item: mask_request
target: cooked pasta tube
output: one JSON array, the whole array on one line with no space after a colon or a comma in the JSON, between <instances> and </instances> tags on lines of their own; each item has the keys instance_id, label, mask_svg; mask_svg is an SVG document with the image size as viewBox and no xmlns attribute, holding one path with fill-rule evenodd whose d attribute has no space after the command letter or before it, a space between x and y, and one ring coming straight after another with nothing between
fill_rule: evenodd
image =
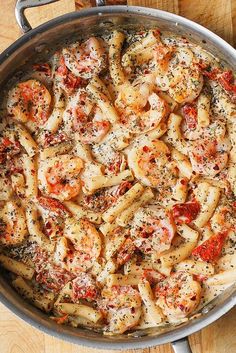
<instances>
[{"instance_id":1,"label":"cooked pasta tube","mask_svg":"<svg viewBox=\"0 0 236 353\"><path fill-rule=\"evenodd\" d=\"M234 270L221 271L223 272L218 273L213 276L208 278L206 282L208 286L209 285L221 285L225 284L232 283L236 282L236 269L232 269Z\"/></svg>"},{"instance_id":2,"label":"cooked pasta tube","mask_svg":"<svg viewBox=\"0 0 236 353\"><path fill-rule=\"evenodd\" d=\"M63 117L64 109L58 107L54 107L52 113L46 122L44 126L44 129L49 131L52 133L56 133L63 121Z\"/></svg>"},{"instance_id":3,"label":"cooked pasta tube","mask_svg":"<svg viewBox=\"0 0 236 353\"><path fill-rule=\"evenodd\" d=\"M163 267L168 268L184 260L189 256L191 255L192 251L196 246L196 243L194 242L187 241L179 247L176 248L165 253L164 255L160 256L160 260L162 264Z\"/></svg>"},{"instance_id":4,"label":"cooked pasta tube","mask_svg":"<svg viewBox=\"0 0 236 353\"><path fill-rule=\"evenodd\" d=\"M180 129L180 125L182 120L182 117L179 115L172 113L171 113L168 120L167 139L168 142L172 145L178 150L185 155L189 154L188 153L188 149L186 143L187 142L183 139L182 134Z\"/></svg>"},{"instance_id":5,"label":"cooked pasta tube","mask_svg":"<svg viewBox=\"0 0 236 353\"><path fill-rule=\"evenodd\" d=\"M32 238L32 240L36 241L40 246L45 247L50 250L50 244L49 240L44 234L41 230L40 222L39 222L37 209L35 205L31 202L29 202L26 207L26 217L27 225L29 233Z\"/></svg>"},{"instance_id":6,"label":"cooked pasta tube","mask_svg":"<svg viewBox=\"0 0 236 353\"><path fill-rule=\"evenodd\" d=\"M126 51L122 58L122 65L125 67L132 65L133 65L134 61L136 63L143 63L141 62L146 61L150 60L153 56L153 52L151 48L158 44L158 39L154 34L152 30L150 30L147 35L139 40L132 43Z\"/></svg>"},{"instance_id":7,"label":"cooked pasta tube","mask_svg":"<svg viewBox=\"0 0 236 353\"><path fill-rule=\"evenodd\" d=\"M160 97L166 101L167 102L171 112L172 112L177 108L178 104L174 99L165 92L163 91L159 91L158 93L159 97Z\"/></svg>"},{"instance_id":8,"label":"cooked pasta tube","mask_svg":"<svg viewBox=\"0 0 236 353\"><path fill-rule=\"evenodd\" d=\"M142 275L145 269L153 269L153 262L150 260L143 260L138 266L136 263L136 258L135 261L132 259L129 260L129 261L124 264L124 274L127 275L131 274Z\"/></svg>"},{"instance_id":9,"label":"cooked pasta tube","mask_svg":"<svg viewBox=\"0 0 236 353\"><path fill-rule=\"evenodd\" d=\"M229 155L228 170L228 179L234 194L236 195L236 149L235 147L230 151Z\"/></svg>"},{"instance_id":10,"label":"cooked pasta tube","mask_svg":"<svg viewBox=\"0 0 236 353\"><path fill-rule=\"evenodd\" d=\"M13 173L15 174L11 174L11 180L12 186L17 195L21 197L25 195L26 186L25 184L25 180L24 176L20 173Z\"/></svg>"},{"instance_id":11,"label":"cooked pasta tube","mask_svg":"<svg viewBox=\"0 0 236 353\"><path fill-rule=\"evenodd\" d=\"M200 203L201 205L201 209L197 217L194 221L194 224L198 227L203 227L209 220L213 214L218 203L220 196L220 188L212 186L210 186L207 182L208 186L207 184L208 191L202 190L201 188L201 184L199 184L197 189L195 190L195 194L197 199Z\"/></svg>"},{"instance_id":12,"label":"cooked pasta tube","mask_svg":"<svg viewBox=\"0 0 236 353\"><path fill-rule=\"evenodd\" d=\"M125 83L126 79L123 70L121 66L121 50L125 37L125 36L122 32L114 31L113 31L110 41L109 46L109 60L110 74L112 78L113 82L116 87L121 85Z\"/></svg>"},{"instance_id":13,"label":"cooked pasta tube","mask_svg":"<svg viewBox=\"0 0 236 353\"><path fill-rule=\"evenodd\" d=\"M198 98L197 103L197 122L199 127L207 127L210 123L209 113L210 111L210 97L204 93L201 93Z\"/></svg>"},{"instance_id":14,"label":"cooked pasta tube","mask_svg":"<svg viewBox=\"0 0 236 353\"><path fill-rule=\"evenodd\" d=\"M140 282L142 277L141 275L133 274L124 275L120 274L111 274L107 276L106 281L107 285L111 287L114 286L122 286L133 285L131 286L138 285Z\"/></svg>"},{"instance_id":15,"label":"cooked pasta tube","mask_svg":"<svg viewBox=\"0 0 236 353\"><path fill-rule=\"evenodd\" d=\"M79 141L80 137L76 135L75 137L76 141L75 145L74 150L75 155L79 157L86 162L92 162L93 160L90 147L88 146Z\"/></svg>"},{"instance_id":16,"label":"cooked pasta tube","mask_svg":"<svg viewBox=\"0 0 236 353\"><path fill-rule=\"evenodd\" d=\"M149 202L154 196L154 195L151 189L149 188L147 188L139 198L136 202L132 203L132 205L121 213L119 215L116 219L116 223L121 226L126 226L135 213L139 208L140 207Z\"/></svg>"},{"instance_id":17,"label":"cooked pasta tube","mask_svg":"<svg viewBox=\"0 0 236 353\"><path fill-rule=\"evenodd\" d=\"M186 260L182 261L175 266L176 271L186 271L192 274L197 275L207 276L208 277L213 275L214 273L214 266L211 264L206 262L200 261L189 260Z\"/></svg>"},{"instance_id":18,"label":"cooked pasta tube","mask_svg":"<svg viewBox=\"0 0 236 353\"><path fill-rule=\"evenodd\" d=\"M83 218L85 218L92 222L92 223L101 224L102 222L101 214L96 212L91 211L86 209L72 201L65 201L64 204L69 211L71 212L74 217L78 219Z\"/></svg>"},{"instance_id":19,"label":"cooked pasta tube","mask_svg":"<svg viewBox=\"0 0 236 353\"><path fill-rule=\"evenodd\" d=\"M187 241L173 249L168 250L164 254L160 256L160 260L163 267L165 268L169 268L174 265L184 260L191 255L192 251L196 246L198 238L198 232L192 229L186 225L182 225L177 228L179 234Z\"/></svg>"},{"instance_id":20,"label":"cooked pasta tube","mask_svg":"<svg viewBox=\"0 0 236 353\"><path fill-rule=\"evenodd\" d=\"M113 126L104 138L102 142L103 143L107 145L109 145L115 150L120 151L127 147L129 145L132 135L130 131L122 125L116 124L116 126Z\"/></svg>"},{"instance_id":21,"label":"cooked pasta tube","mask_svg":"<svg viewBox=\"0 0 236 353\"><path fill-rule=\"evenodd\" d=\"M123 181L131 181L133 180L133 176L130 170L125 170L116 175L106 175L108 176L103 175L95 176L86 181L85 186L86 187L88 191L94 191L101 188L108 187L120 184Z\"/></svg>"},{"instance_id":22,"label":"cooked pasta tube","mask_svg":"<svg viewBox=\"0 0 236 353\"><path fill-rule=\"evenodd\" d=\"M31 280L34 275L35 271L33 268L27 265L20 261L18 261L2 254L0 254L0 264L6 269L26 279Z\"/></svg>"},{"instance_id":23,"label":"cooked pasta tube","mask_svg":"<svg viewBox=\"0 0 236 353\"><path fill-rule=\"evenodd\" d=\"M180 234L182 238L183 238L188 241L193 242L197 242L199 234L198 232L187 225L186 224L182 224L177 226L177 230L178 234Z\"/></svg>"},{"instance_id":24,"label":"cooked pasta tube","mask_svg":"<svg viewBox=\"0 0 236 353\"><path fill-rule=\"evenodd\" d=\"M102 271L100 273L97 278L97 281L103 283L105 282L108 275L114 273L116 271L117 267L117 266L114 260L113 259L109 259L111 260L108 260Z\"/></svg>"},{"instance_id":25,"label":"cooked pasta tube","mask_svg":"<svg viewBox=\"0 0 236 353\"><path fill-rule=\"evenodd\" d=\"M107 236L107 235L111 234L114 229L117 228L117 224L115 222L113 223L103 223L99 228L99 229L103 234L103 235Z\"/></svg>"},{"instance_id":26,"label":"cooked pasta tube","mask_svg":"<svg viewBox=\"0 0 236 353\"><path fill-rule=\"evenodd\" d=\"M27 198L36 198L38 193L37 180L37 172L36 161L32 158L26 155L23 155L22 157L24 173L25 176L26 186L25 194Z\"/></svg>"},{"instance_id":27,"label":"cooked pasta tube","mask_svg":"<svg viewBox=\"0 0 236 353\"><path fill-rule=\"evenodd\" d=\"M184 154L173 148L171 152L171 155L177 164L177 166L181 174L185 177L189 179L191 178L192 174L192 166L190 161Z\"/></svg>"},{"instance_id":28,"label":"cooked pasta tube","mask_svg":"<svg viewBox=\"0 0 236 353\"><path fill-rule=\"evenodd\" d=\"M163 319L163 314L161 309L155 304L153 295L151 287L148 281L144 280L146 281L143 281L138 284L138 288L142 299L147 309L147 311L154 325L157 324L159 324Z\"/></svg>"},{"instance_id":29,"label":"cooked pasta tube","mask_svg":"<svg viewBox=\"0 0 236 353\"><path fill-rule=\"evenodd\" d=\"M59 155L68 153L72 148L74 146L70 143L72 142L63 142L55 146L50 146L40 151L40 159L43 160L47 159L48 158L55 157Z\"/></svg>"},{"instance_id":30,"label":"cooked pasta tube","mask_svg":"<svg viewBox=\"0 0 236 353\"><path fill-rule=\"evenodd\" d=\"M15 123L14 125L14 129L16 132L17 133L20 144L23 146L26 152L29 156L29 157L33 157L37 152L38 151L38 147L36 143L29 132L21 125Z\"/></svg>"},{"instance_id":31,"label":"cooked pasta tube","mask_svg":"<svg viewBox=\"0 0 236 353\"><path fill-rule=\"evenodd\" d=\"M106 95L102 92L102 88L97 87L91 83L86 87L86 88L89 93L90 93L92 97L96 102L104 115L111 123L114 123L119 120L119 117L114 107Z\"/></svg>"},{"instance_id":32,"label":"cooked pasta tube","mask_svg":"<svg viewBox=\"0 0 236 353\"><path fill-rule=\"evenodd\" d=\"M217 261L216 268L218 272L220 271L227 270L236 269L236 254L226 254L226 255L222 257Z\"/></svg>"},{"instance_id":33,"label":"cooked pasta tube","mask_svg":"<svg viewBox=\"0 0 236 353\"><path fill-rule=\"evenodd\" d=\"M108 235L105 239L105 257L106 259L110 259L116 252L121 246L124 242L125 240L125 232L124 232L120 234L112 234Z\"/></svg>"},{"instance_id":34,"label":"cooked pasta tube","mask_svg":"<svg viewBox=\"0 0 236 353\"><path fill-rule=\"evenodd\" d=\"M103 213L102 217L105 222L112 222L125 208L129 207L136 198L139 197L142 192L143 192L144 188L141 184L137 183L131 188L125 194L118 199L117 203L111 206L108 210Z\"/></svg>"},{"instance_id":35,"label":"cooked pasta tube","mask_svg":"<svg viewBox=\"0 0 236 353\"><path fill-rule=\"evenodd\" d=\"M173 199L182 203L184 203L187 197L188 189L188 187L187 180L182 178L178 178L176 183L174 187L173 186L172 197Z\"/></svg>"},{"instance_id":36,"label":"cooked pasta tube","mask_svg":"<svg viewBox=\"0 0 236 353\"><path fill-rule=\"evenodd\" d=\"M78 316L80 316L91 321L95 323L99 321L102 317L101 313L97 310L96 310L89 306L81 304L67 303L59 303L57 306L58 309L62 312L66 314Z\"/></svg>"},{"instance_id":37,"label":"cooked pasta tube","mask_svg":"<svg viewBox=\"0 0 236 353\"><path fill-rule=\"evenodd\" d=\"M12 284L15 289L24 297L31 301L35 306L42 310L46 312L50 312L53 306L54 300L54 295L51 291L46 294L38 293L30 286L28 284L22 277L18 276L15 280L12 281Z\"/></svg>"}]
</instances>

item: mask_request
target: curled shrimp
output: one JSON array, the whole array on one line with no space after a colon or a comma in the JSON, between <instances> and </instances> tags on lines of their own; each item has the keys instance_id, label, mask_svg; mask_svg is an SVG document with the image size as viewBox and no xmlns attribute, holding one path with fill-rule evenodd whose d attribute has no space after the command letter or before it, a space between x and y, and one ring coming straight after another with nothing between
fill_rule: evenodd
<instances>
[{"instance_id":1,"label":"curled shrimp","mask_svg":"<svg viewBox=\"0 0 236 353\"><path fill-rule=\"evenodd\" d=\"M193 142L190 151L189 155L193 170L198 173L208 176L214 177L226 167L228 160L228 153L230 148L229 143L226 139L217 140L215 139L200 139Z\"/></svg>"},{"instance_id":2,"label":"curled shrimp","mask_svg":"<svg viewBox=\"0 0 236 353\"><path fill-rule=\"evenodd\" d=\"M18 206L16 202L12 201L8 201L5 205L1 211L0 218L0 244L8 246L15 245L19 244L24 241L28 233L27 229L26 222L25 214L22 208Z\"/></svg>"},{"instance_id":3,"label":"curled shrimp","mask_svg":"<svg viewBox=\"0 0 236 353\"><path fill-rule=\"evenodd\" d=\"M134 326L138 324L141 314L141 298L139 292L135 289L130 286L114 286L110 288L104 288L101 294L102 296L101 307L107 319L108 323L108 331L114 333L121 334L130 329Z\"/></svg>"},{"instance_id":4,"label":"curled shrimp","mask_svg":"<svg viewBox=\"0 0 236 353\"><path fill-rule=\"evenodd\" d=\"M65 62L66 67L76 76L88 79L95 75L98 75L105 66L106 64L106 56L104 46L102 40L98 39L94 37L91 37L86 41L80 45L76 44L72 44L66 48L64 48L62 52Z\"/></svg>"},{"instance_id":5,"label":"curled shrimp","mask_svg":"<svg viewBox=\"0 0 236 353\"><path fill-rule=\"evenodd\" d=\"M164 313L167 317L170 322L175 322L189 316L196 308L200 302L201 294L201 287L199 283L193 279L192 275L186 272L176 272L162 281L158 283L156 287L155 292L157 299L157 305L160 306Z\"/></svg>"},{"instance_id":6,"label":"curled shrimp","mask_svg":"<svg viewBox=\"0 0 236 353\"><path fill-rule=\"evenodd\" d=\"M176 48L174 51L172 47L171 53L169 50L164 51L163 54L156 57L157 64L156 79L156 84L160 90L168 91L171 97L178 103L191 102L198 97L202 89L203 83L203 78L199 68L195 64L196 60L191 50L187 48Z\"/></svg>"},{"instance_id":7,"label":"curled shrimp","mask_svg":"<svg viewBox=\"0 0 236 353\"><path fill-rule=\"evenodd\" d=\"M142 108L134 109L130 106L128 106L124 109L118 109L121 114L121 118L122 122L128 130L134 133L147 132L157 127L161 121L161 120L165 118L169 112L169 107L165 100L159 97L157 93L153 92L148 97L146 100L143 96L141 101L146 103Z\"/></svg>"},{"instance_id":8,"label":"curled shrimp","mask_svg":"<svg viewBox=\"0 0 236 353\"><path fill-rule=\"evenodd\" d=\"M24 123L30 120L35 122L40 125L43 125L48 119L50 114L51 96L49 92L45 86L41 82L32 79L24 82L18 83L9 93L7 104L8 113L14 116L14 118Z\"/></svg>"},{"instance_id":9,"label":"curled shrimp","mask_svg":"<svg viewBox=\"0 0 236 353\"><path fill-rule=\"evenodd\" d=\"M131 149L128 154L128 162L129 168L131 168L136 178L140 180L144 185L153 187L158 188L165 189L175 186L178 175L178 170L174 161L171 161L171 156L170 151L166 144L162 141L158 140L143 139L139 144Z\"/></svg>"},{"instance_id":10,"label":"curled shrimp","mask_svg":"<svg viewBox=\"0 0 236 353\"><path fill-rule=\"evenodd\" d=\"M71 98L63 118L65 123L66 129L70 131L76 131L78 134L81 142L88 144L100 142L104 137L110 129L110 125L109 121L105 119L100 109L89 97L85 90L81 89L75 96Z\"/></svg>"},{"instance_id":11,"label":"curled shrimp","mask_svg":"<svg viewBox=\"0 0 236 353\"><path fill-rule=\"evenodd\" d=\"M146 254L150 254L154 253L158 255L162 252L169 249L171 245L172 240L175 234L176 230L175 224L171 214L162 209L151 206L153 207L139 209L135 215L131 227L131 236L133 239L135 246L139 248L143 252Z\"/></svg>"},{"instance_id":12,"label":"curled shrimp","mask_svg":"<svg viewBox=\"0 0 236 353\"><path fill-rule=\"evenodd\" d=\"M101 252L102 246L101 238L99 233L96 229L89 221L82 219L78 221L72 218L68 218L65 223L64 236L72 242L74 250L69 251L65 260L68 268L72 273L80 273L80 271L85 271L92 267L97 258L99 257Z\"/></svg>"},{"instance_id":13,"label":"curled shrimp","mask_svg":"<svg viewBox=\"0 0 236 353\"><path fill-rule=\"evenodd\" d=\"M39 188L43 194L47 194L54 198L61 200L61 201L68 200L76 196L80 192L81 188L81 182L79 177L81 169L83 168L83 161L78 157L73 156L65 154L58 157L53 157L41 162L38 171Z\"/></svg>"}]
</instances>

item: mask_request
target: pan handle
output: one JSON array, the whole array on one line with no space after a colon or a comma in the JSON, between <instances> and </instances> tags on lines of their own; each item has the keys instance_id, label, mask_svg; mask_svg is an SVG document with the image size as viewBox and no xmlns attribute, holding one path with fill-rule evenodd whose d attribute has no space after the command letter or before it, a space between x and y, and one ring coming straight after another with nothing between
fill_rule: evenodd
<instances>
[{"instance_id":1,"label":"pan handle","mask_svg":"<svg viewBox=\"0 0 236 353\"><path fill-rule=\"evenodd\" d=\"M32 28L30 24L25 15L25 10L28 8L36 7L45 5L53 3L58 1L60 0L17 0L15 8L15 16L18 24L22 31L25 33L31 30ZM91 0L91 4L100 7L100 6L111 5L127 5L127 0Z\"/></svg>"},{"instance_id":2,"label":"pan handle","mask_svg":"<svg viewBox=\"0 0 236 353\"><path fill-rule=\"evenodd\" d=\"M189 342L187 337L185 337L181 339L173 342L171 343L174 351L174 353L192 353L191 346L190 348Z\"/></svg>"},{"instance_id":3,"label":"pan handle","mask_svg":"<svg viewBox=\"0 0 236 353\"><path fill-rule=\"evenodd\" d=\"M60 0L17 0L15 8L15 16L18 24L22 31L25 33L31 30L32 28L24 13L27 8L29 8L41 6L59 1Z\"/></svg>"}]
</instances>

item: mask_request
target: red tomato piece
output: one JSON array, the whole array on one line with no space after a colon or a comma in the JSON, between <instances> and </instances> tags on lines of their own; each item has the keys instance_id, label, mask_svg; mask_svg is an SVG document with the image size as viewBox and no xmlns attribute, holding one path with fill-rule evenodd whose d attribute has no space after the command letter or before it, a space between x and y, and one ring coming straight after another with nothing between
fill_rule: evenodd
<instances>
[{"instance_id":1,"label":"red tomato piece","mask_svg":"<svg viewBox=\"0 0 236 353\"><path fill-rule=\"evenodd\" d=\"M231 70L227 70L229 71L225 71L218 75L218 82L222 85L225 90L233 93L236 94L236 84L234 84L234 78L233 74Z\"/></svg>"},{"instance_id":2,"label":"red tomato piece","mask_svg":"<svg viewBox=\"0 0 236 353\"><path fill-rule=\"evenodd\" d=\"M212 236L200 245L193 250L192 255L197 258L201 258L204 261L210 262L214 262L218 259L221 254L222 249L226 238L228 233L228 231L224 231L222 232L217 234L213 236Z\"/></svg>"},{"instance_id":3,"label":"red tomato piece","mask_svg":"<svg viewBox=\"0 0 236 353\"><path fill-rule=\"evenodd\" d=\"M191 130L196 128L197 124L197 110L194 104L185 104L183 108L183 114L186 121L187 127Z\"/></svg>"},{"instance_id":4,"label":"red tomato piece","mask_svg":"<svg viewBox=\"0 0 236 353\"><path fill-rule=\"evenodd\" d=\"M197 216L200 210L200 203L197 201L195 200L184 203L174 205L172 209L173 218L177 224L184 224L182 223L188 224L192 222Z\"/></svg>"}]
</instances>

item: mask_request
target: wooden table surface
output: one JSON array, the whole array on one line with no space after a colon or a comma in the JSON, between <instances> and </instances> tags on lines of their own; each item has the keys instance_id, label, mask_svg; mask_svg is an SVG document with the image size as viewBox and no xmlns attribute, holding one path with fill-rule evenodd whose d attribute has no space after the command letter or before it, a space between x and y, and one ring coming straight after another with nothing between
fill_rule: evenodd
<instances>
[{"instance_id":1,"label":"wooden table surface","mask_svg":"<svg viewBox=\"0 0 236 353\"><path fill-rule=\"evenodd\" d=\"M129 0L129 4L157 8L178 14L186 17L205 26L222 37L232 45L236 46L236 0ZM15 316L7 309L2 305L0 305L0 353L97 353L101 353L104 351L86 348L68 343L47 335L30 326ZM236 337L235 333L236 321L236 308L235 308L215 323L190 337L190 342L193 353L236 353ZM15 21L14 14L14 10L15 0L0 0L1 4L0 29L0 52L7 47L21 35L21 33ZM65 13L75 10L75 0L61 0L57 3L34 9L27 10L27 15L31 24L34 27L50 19ZM154 348L134 351L137 353L172 353L171 345L165 345ZM124 353L135 353L131 350L128 350ZM81 0L76 0L79 4ZM90 0L82 0L87 2Z\"/></svg>"}]
</instances>

